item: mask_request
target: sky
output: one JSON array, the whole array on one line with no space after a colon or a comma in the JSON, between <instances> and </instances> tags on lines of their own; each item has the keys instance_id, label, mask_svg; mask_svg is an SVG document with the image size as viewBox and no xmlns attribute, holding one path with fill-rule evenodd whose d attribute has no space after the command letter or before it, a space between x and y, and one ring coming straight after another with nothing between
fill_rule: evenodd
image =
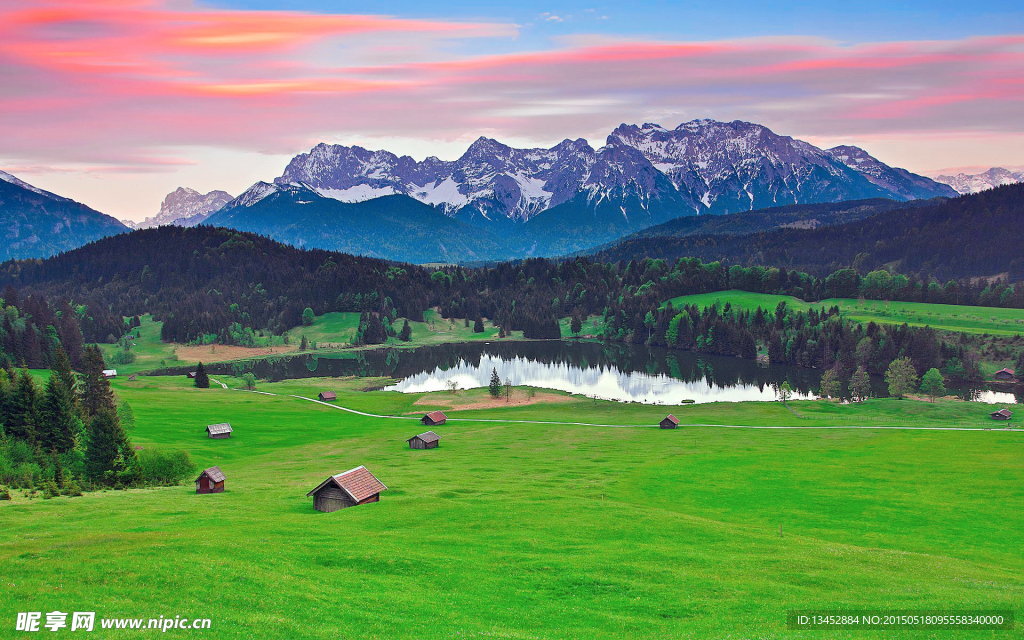
<instances>
[{"instance_id":1,"label":"sky","mask_svg":"<svg viewBox=\"0 0 1024 640\"><path fill-rule=\"evenodd\" d=\"M279 176L290 158L321 141L386 149L420 159L430 155L453 160L482 134L515 146L550 146L566 138L584 137L597 147L617 124L653 122L669 127L696 118L751 121L820 146L855 143L887 163L922 173L1024 165L1024 12L1019 2L863 1L856 2L656 1L609 2L520 0L516 2L377 0L0 0L0 169L119 218L138 220L156 213L164 196L178 186L239 193L254 182Z\"/></svg>"}]
</instances>

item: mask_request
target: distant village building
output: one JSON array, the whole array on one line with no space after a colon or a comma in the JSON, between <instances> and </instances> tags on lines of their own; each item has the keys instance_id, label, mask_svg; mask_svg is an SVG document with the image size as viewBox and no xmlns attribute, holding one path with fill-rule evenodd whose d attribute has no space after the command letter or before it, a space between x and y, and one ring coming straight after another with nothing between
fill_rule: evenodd
<instances>
[{"instance_id":1,"label":"distant village building","mask_svg":"<svg viewBox=\"0 0 1024 640\"><path fill-rule=\"evenodd\" d=\"M218 466L214 466L204 470L197 478L195 482L196 486L196 493L200 494L219 493L224 491L225 485L225 476Z\"/></svg>"},{"instance_id":2,"label":"distant village building","mask_svg":"<svg viewBox=\"0 0 1024 640\"><path fill-rule=\"evenodd\" d=\"M660 428L665 429L674 429L678 427L680 421L673 414L669 414L664 418L663 418L659 424Z\"/></svg>"},{"instance_id":3,"label":"distant village building","mask_svg":"<svg viewBox=\"0 0 1024 640\"><path fill-rule=\"evenodd\" d=\"M428 413L421 418L421 423L428 426L435 426L445 424L447 417L442 411L433 411Z\"/></svg>"},{"instance_id":4,"label":"distant village building","mask_svg":"<svg viewBox=\"0 0 1024 640\"><path fill-rule=\"evenodd\" d=\"M206 429L210 438L218 439L229 438L233 430L232 426L228 423L219 423L217 424L208 425Z\"/></svg>"},{"instance_id":5,"label":"distant village building","mask_svg":"<svg viewBox=\"0 0 1024 640\"><path fill-rule=\"evenodd\" d=\"M1005 368L998 371L993 375L994 379L1002 381L1015 381L1015 370L1007 368Z\"/></svg>"},{"instance_id":6,"label":"distant village building","mask_svg":"<svg viewBox=\"0 0 1024 640\"><path fill-rule=\"evenodd\" d=\"M411 449L428 449L437 448L439 445L440 436L431 430L417 435L407 440Z\"/></svg>"},{"instance_id":7,"label":"distant village building","mask_svg":"<svg viewBox=\"0 0 1024 640\"><path fill-rule=\"evenodd\" d=\"M1012 411L1004 408L990 414L990 418L997 420L1010 420L1012 416Z\"/></svg>"},{"instance_id":8,"label":"distant village building","mask_svg":"<svg viewBox=\"0 0 1024 640\"><path fill-rule=\"evenodd\" d=\"M312 495L314 508L318 511L331 512L345 508L379 501L379 494L388 488L363 466L360 466L345 472L331 476L307 494L307 498Z\"/></svg>"},{"instance_id":9,"label":"distant village building","mask_svg":"<svg viewBox=\"0 0 1024 640\"><path fill-rule=\"evenodd\" d=\"M334 392L328 391L318 393L318 400L325 402L332 402L337 400L337 394Z\"/></svg>"},{"instance_id":10,"label":"distant village building","mask_svg":"<svg viewBox=\"0 0 1024 640\"><path fill-rule=\"evenodd\" d=\"M114 369L107 369L102 371L103 378L115 378L117 375L117 371Z\"/></svg>"}]
</instances>

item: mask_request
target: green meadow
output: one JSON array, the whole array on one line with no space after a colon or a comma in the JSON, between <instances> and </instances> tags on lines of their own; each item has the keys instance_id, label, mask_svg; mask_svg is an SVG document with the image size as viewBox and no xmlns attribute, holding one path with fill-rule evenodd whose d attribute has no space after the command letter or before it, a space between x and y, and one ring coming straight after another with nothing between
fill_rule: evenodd
<instances>
[{"instance_id":1,"label":"green meadow","mask_svg":"<svg viewBox=\"0 0 1024 640\"><path fill-rule=\"evenodd\" d=\"M789 308L799 311L838 307L840 315L856 322L875 322L883 324L905 324L921 327L927 326L944 331L959 331L965 333L986 333L994 335L1020 335L1024 330L1024 309L1005 309L998 307L975 307L951 304L934 304L923 302L895 302L887 300L859 300L851 298L831 298L817 302L806 302L798 298L765 293L730 290L676 297L671 300L674 307L690 304L705 308L714 304L723 305L728 302L735 309L754 311L759 307L767 311L774 311L780 302L785 302Z\"/></svg>"},{"instance_id":2,"label":"green meadow","mask_svg":"<svg viewBox=\"0 0 1024 640\"><path fill-rule=\"evenodd\" d=\"M786 630L785 614L790 609L1011 609L1023 615L1024 433L1011 431L917 431L870 428L882 426L1002 427L987 419L987 404L878 399L854 406L819 402L718 404L658 407L558 396L533 405L459 409L486 400L481 390L423 395L360 391L367 379L305 379L257 386L276 397L222 388L194 389L184 377L141 377L135 382L117 378L114 389L135 409L135 445L187 450L200 467L219 465L228 476L225 494L196 495L192 486L92 493L78 498L0 502L0 619L7 630L19 611L96 611L99 616L211 618L211 631L168 631L168 637L301 639L580 638L1020 638L1019 632L802 632ZM390 488L379 503L328 513L315 512L305 494L325 477L364 464ZM339 404L371 413L414 416L437 406L454 419L436 430L444 437L439 450L408 450L404 440L423 430L417 421L366 417L290 397L337 390ZM690 424L804 426L863 425L862 429L741 429L718 427L653 428L667 410ZM203 426L225 420L236 428L230 440L206 439ZM643 425L625 428L515 423L515 419ZM136 630L95 637L137 637Z\"/></svg>"}]
</instances>

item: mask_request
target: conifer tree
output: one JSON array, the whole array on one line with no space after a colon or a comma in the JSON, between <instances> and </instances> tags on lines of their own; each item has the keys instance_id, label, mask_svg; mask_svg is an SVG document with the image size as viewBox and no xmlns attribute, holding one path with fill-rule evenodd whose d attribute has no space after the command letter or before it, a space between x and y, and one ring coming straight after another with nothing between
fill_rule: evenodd
<instances>
[{"instance_id":1,"label":"conifer tree","mask_svg":"<svg viewBox=\"0 0 1024 640\"><path fill-rule=\"evenodd\" d=\"M34 380L27 370L22 370L17 376L10 388L6 405L5 430L8 436L31 443L37 443L37 429L39 421L39 390Z\"/></svg>"},{"instance_id":2,"label":"conifer tree","mask_svg":"<svg viewBox=\"0 0 1024 640\"><path fill-rule=\"evenodd\" d=\"M407 342L411 340L412 330L407 318L403 324L402 328L398 336L401 341Z\"/></svg>"},{"instance_id":3,"label":"conifer tree","mask_svg":"<svg viewBox=\"0 0 1024 640\"><path fill-rule=\"evenodd\" d=\"M205 389L210 387L210 382L209 377L202 362L199 362L195 372L195 387Z\"/></svg>"},{"instance_id":4,"label":"conifer tree","mask_svg":"<svg viewBox=\"0 0 1024 640\"><path fill-rule=\"evenodd\" d=\"M59 377L64 387L71 392L72 402L77 414L80 410L78 399L78 382L77 378L72 370L71 362L68 354L63 347L58 345L54 353L54 361L51 368L53 376Z\"/></svg>"},{"instance_id":5,"label":"conifer tree","mask_svg":"<svg viewBox=\"0 0 1024 640\"><path fill-rule=\"evenodd\" d=\"M134 466L135 456L127 437L119 422L115 411L104 406L91 419L89 423L84 463L86 475L92 481L108 485L114 485L131 481L130 474Z\"/></svg>"},{"instance_id":6,"label":"conifer tree","mask_svg":"<svg viewBox=\"0 0 1024 640\"><path fill-rule=\"evenodd\" d=\"M38 430L40 446L45 450L60 454L66 453L74 449L81 426L73 388L68 387L66 379L54 371L46 385L40 412L41 418Z\"/></svg>"},{"instance_id":7,"label":"conifer tree","mask_svg":"<svg viewBox=\"0 0 1024 640\"><path fill-rule=\"evenodd\" d=\"M500 397L502 390L502 382L495 367L493 368L489 384L489 394L494 398Z\"/></svg>"},{"instance_id":8,"label":"conifer tree","mask_svg":"<svg viewBox=\"0 0 1024 640\"><path fill-rule=\"evenodd\" d=\"M102 354L97 346L93 345L85 347L83 358L82 409L84 418L90 419L95 416L101 411L106 410L114 411L115 407L113 395L109 382L103 375L105 365Z\"/></svg>"},{"instance_id":9,"label":"conifer tree","mask_svg":"<svg viewBox=\"0 0 1024 640\"><path fill-rule=\"evenodd\" d=\"M484 330L484 325L482 317L478 316L474 323L473 329L474 333L483 333L485 329Z\"/></svg>"}]
</instances>

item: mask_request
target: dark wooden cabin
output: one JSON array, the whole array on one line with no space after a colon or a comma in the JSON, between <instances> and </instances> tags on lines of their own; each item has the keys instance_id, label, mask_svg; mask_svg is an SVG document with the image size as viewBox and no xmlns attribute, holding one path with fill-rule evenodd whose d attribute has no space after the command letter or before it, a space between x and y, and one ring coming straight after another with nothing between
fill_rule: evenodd
<instances>
[{"instance_id":1,"label":"dark wooden cabin","mask_svg":"<svg viewBox=\"0 0 1024 640\"><path fill-rule=\"evenodd\" d=\"M990 414L990 418L997 420L1010 420L1012 416L1012 411L1004 408Z\"/></svg>"},{"instance_id":2,"label":"dark wooden cabin","mask_svg":"<svg viewBox=\"0 0 1024 640\"><path fill-rule=\"evenodd\" d=\"M363 465L345 472L331 476L307 494L307 498L312 495L314 508L318 511L331 512L350 507L379 501L379 495L388 488L382 483L367 469Z\"/></svg>"},{"instance_id":3,"label":"dark wooden cabin","mask_svg":"<svg viewBox=\"0 0 1024 640\"><path fill-rule=\"evenodd\" d=\"M996 372L993 376L994 379L1002 381L1014 381L1016 376L1015 375L1015 370L1007 368L1005 368Z\"/></svg>"},{"instance_id":4,"label":"dark wooden cabin","mask_svg":"<svg viewBox=\"0 0 1024 640\"><path fill-rule=\"evenodd\" d=\"M225 487L225 476L218 466L214 466L204 470L197 478L195 482L196 486L196 493L201 494L219 493L224 491Z\"/></svg>"},{"instance_id":5,"label":"dark wooden cabin","mask_svg":"<svg viewBox=\"0 0 1024 640\"><path fill-rule=\"evenodd\" d=\"M325 402L332 402L337 400L337 394L334 392L328 391L318 393L318 400Z\"/></svg>"},{"instance_id":6,"label":"dark wooden cabin","mask_svg":"<svg viewBox=\"0 0 1024 640\"><path fill-rule=\"evenodd\" d=\"M660 428L665 429L674 429L678 427L679 423L679 419L672 414L668 414L659 424Z\"/></svg>"},{"instance_id":7,"label":"dark wooden cabin","mask_svg":"<svg viewBox=\"0 0 1024 640\"><path fill-rule=\"evenodd\" d=\"M447 417L442 411L433 411L424 415L421 419L421 423L428 426L435 426L445 424Z\"/></svg>"},{"instance_id":8,"label":"dark wooden cabin","mask_svg":"<svg viewBox=\"0 0 1024 640\"><path fill-rule=\"evenodd\" d=\"M230 438L233 431L233 429L229 423L220 423L216 424L208 425L206 429L210 438L220 439L225 438Z\"/></svg>"},{"instance_id":9,"label":"dark wooden cabin","mask_svg":"<svg viewBox=\"0 0 1024 640\"><path fill-rule=\"evenodd\" d=\"M417 435L407 440L411 449L428 449L437 448L439 445L440 436L431 430Z\"/></svg>"}]
</instances>

